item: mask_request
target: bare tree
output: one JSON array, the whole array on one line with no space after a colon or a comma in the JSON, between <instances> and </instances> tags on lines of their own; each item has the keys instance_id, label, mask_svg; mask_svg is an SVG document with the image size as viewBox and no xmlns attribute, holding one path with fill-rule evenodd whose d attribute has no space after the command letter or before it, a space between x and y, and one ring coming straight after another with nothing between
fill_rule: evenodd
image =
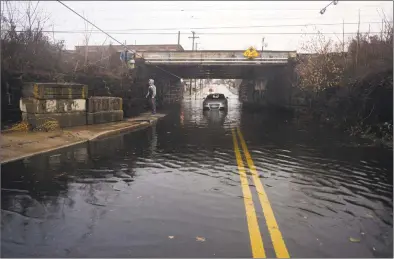
<instances>
[{"instance_id":1,"label":"bare tree","mask_svg":"<svg viewBox=\"0 0 394 259\"><path fill-rule=\"evenodd\" d=\"M24 27L30 31L32 31L33 27L33 26L37 25L35 23L37 22L39 26L41 21L42 20L38 19L39 14L38 14L37 10L39 3L39 1L34 5L31 0L27 4L26 10L25 13L27 17L26 18L27 25Z\"/></svg>"},{"instance_id":2,"label":"bare tree","mask_svg":"<svg viewBox=\"0 0 394 259\"><path fill-rule=\"evenodd\" d=\"M87 65L88 59L89 46L89 43L93 29L93 26L92 26L87 22L85 20L84 24L85 28L84 33L84 41L83 41L85 48L85 52L84 67L88 66ZM83 16L86 17L84 14L83 12Z\"/></svg>"},{"instance_id":3,"label":"bare tree","mask_svg":"<svg viewBox=\"0 0 394 259\"><path fill-rule=\"evenodd\" d=\"M52 70L58 67L63 46L63 42L51 42L44 32L45 27L49 17L40 8L39 2L33 1L23 2L1 1L1 31L2 47L1 45L2 57L1 64L6 69L21 71L28 69L47 69Z\"/></svg>"}]
</instances>

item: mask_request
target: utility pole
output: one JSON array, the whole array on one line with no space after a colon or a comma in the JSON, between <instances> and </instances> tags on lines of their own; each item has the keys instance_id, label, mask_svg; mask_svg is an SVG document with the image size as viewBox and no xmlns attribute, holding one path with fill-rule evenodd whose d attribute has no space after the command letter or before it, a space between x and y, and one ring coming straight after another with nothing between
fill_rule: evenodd
<instances>
[{"instance_id":1,"label":"utility pole","mask_svg":"<svg viewBox=\"0 0 394 259\"><path fill-rule=\"evenodd\" d=\"M262 41L261 56L261 60L263 60L263 55L264 47L265 47L269 46L265 43L265 37L262 37Z\"/></svg>"},{"instance_id":2,"label":"utility pole","mask_svg":"<svg viewBox=\"0 0 394 259\"><path fill-rule=\"evenodd\" d=\"M187 38L191 38L193 40L192 43L192 49L194 52L194 45L195 47L194 43L195 45L195 39L200 38L197 36L195 36L195 32L193 31L192 30L192 35L194 36L190 37Z\"/></svg>"},{"instance_id":3,"label":"utility pole","mask_svg":"<svg viewBox=\"0 0 394 259\"><path fill-rule=\"evenodd\" d=\"M192 51L194 51L195 41L196 38L199 38L197 35L197 37L195 36L195 32L193 31L191 31L193 36L191 37L187 37L192 39ZM190 79L190 97L192 94L192 79Z\"/></svg>"}]
</instances>

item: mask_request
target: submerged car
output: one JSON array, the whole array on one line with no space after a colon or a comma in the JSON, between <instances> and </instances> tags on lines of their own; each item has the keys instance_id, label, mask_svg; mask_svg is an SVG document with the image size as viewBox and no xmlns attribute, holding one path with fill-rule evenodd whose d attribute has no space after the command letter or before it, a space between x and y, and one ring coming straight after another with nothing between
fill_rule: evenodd
<instances>
[{"instance_id":1,"label":"submerged car","mask_svg":"<svg viewBox=\"0 0 394 259\"><path fill-rule=\"evenodd\" d=\"M204 99L203 104L203 110L212 110L216 109L221 110L227 110L228 106L228 101L226 97L222 94L217 93L215 94L210 94Z\"/></svg>"}]
</instances>

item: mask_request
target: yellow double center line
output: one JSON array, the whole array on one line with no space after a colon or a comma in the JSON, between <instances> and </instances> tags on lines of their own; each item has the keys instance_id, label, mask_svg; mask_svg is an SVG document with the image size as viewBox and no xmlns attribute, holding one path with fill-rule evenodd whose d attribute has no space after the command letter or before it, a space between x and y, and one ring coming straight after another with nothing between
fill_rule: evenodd
<instances>
[{"instance_id":1,"label":"yellow double center line","mask_svg":"<svg viewBox=\"0 0 394 259\"><path fill-rule=\"evenodd\" d=\"M277 223L272 209L266 193L258 176L256 169L241 132L237 127L237 131L244 154L256 189L266 222L275 252L277 258L288 258L290 257ZM256 213L253 202L252 197L247 178L243 161L241 155L235 131L233 128L232 132L235 154L241 181L241 185L243 194L248 226L251 244L252 252L254 258L265 258L266 256Z\"/></svg>"}]
</instances>

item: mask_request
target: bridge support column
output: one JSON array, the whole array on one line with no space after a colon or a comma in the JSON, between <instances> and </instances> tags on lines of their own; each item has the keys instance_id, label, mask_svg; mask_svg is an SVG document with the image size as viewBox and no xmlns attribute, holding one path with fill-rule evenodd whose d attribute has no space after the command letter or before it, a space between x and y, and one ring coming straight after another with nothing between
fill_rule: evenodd
<instances>
[{"instance_id":1,"label":"bridge support column","mask_svg":"<svg viewBox=\"0 0 394 259\"><path fill-rule=\"evenodd\" d=\"M292 81L293 69L292 64L288 66L276 69L270 69L265 71L259 78L243 79L239 87L239 97L244 106L263 107L285 108L289 107L291 103L292 87Z\"/></svg>"}]
</instances>

